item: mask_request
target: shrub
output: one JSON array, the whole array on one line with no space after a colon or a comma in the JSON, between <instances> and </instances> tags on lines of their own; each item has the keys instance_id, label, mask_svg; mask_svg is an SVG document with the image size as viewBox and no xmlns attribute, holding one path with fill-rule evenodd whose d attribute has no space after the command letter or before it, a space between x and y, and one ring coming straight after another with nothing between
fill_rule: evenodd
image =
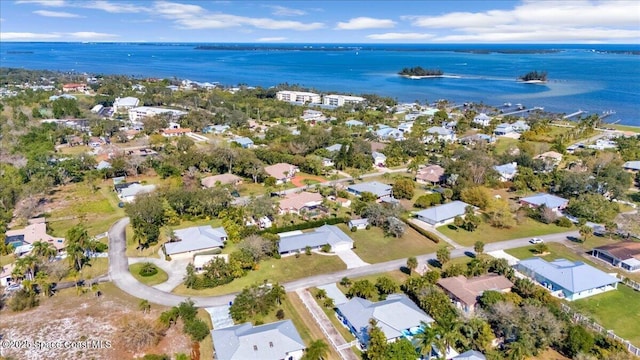
<instances>
[{"instance_id":1,"label":"shrub","mask_svg":"<svg viewBox=\"0 0 640 360\"><path fill-rule=\"evenodd\" d=\"M331 250L331 245L327 244L324 244L323 246L322 244L321 251L325 253L329 253Z\"/></svg>"},{"instance_id":2,"label":"shrub","mask_svg":"<svg viewBox=\"0 0 640 360\"><path fill-rule=\"evenodd\" d=\"M171 360L171 358L169 355L165 354L147 354L141 359L144 360Z\"/></svg>"},{"instance_id":3,"label":"shrub","mask_svg":"<svg viewBox=\"0 0 640 360\"><path fill-rule=\"evenodd\" d=\"M352 226L350 230L352 232L356 232L357 231L357 227L356 226Z\"/></svg>"},{"instance_id":4,"label":"shrub","mask_svg":"<svg viewBox=\"0 0 640 360\"><path fill-rule=\"evenodd\" d=\"M140 275L144 277L149 277L157 274L159 272L158 271L157 267L153 264L149 262L145 262L139 272L139 276Z\"/></svg>"},{"instance_id":5,"label":"shrub","mask_svg":"<svg viewBox=\"0 0 640 360\"><path fill-rule=\"evenodd\" d=\"M365 229L368 230L372 229L371 228L371 225L369 224L367 224Z\"/></svg>"},{"instance_id":6,"label":"shrub","mask_svg":"<svg viewBox=\"0 0 640 360\"><path fill-rule=\"evenodd\" d=\"M439 193L434 193L430 194L426 194L419 197L418 198L414 204L415 207L422 208L427 208L432 206L436 204L441 204L442 202L442 195Z\"/></svg>"},{"instance_id":7,"label":"shrub","mask_svg":"<svg viewBox=\"0 0 640 360\"><path fill-rule=\"evenodd\" d=\"M186 321L184 325L183 331L190 336L193 341L201 341L209 334L210 330L207 324L203 321L199 319L193 319L189 321Z\"/></svg>"},{"instance_id":8,"label":"shrub","mask_svg":"<svg viewBox=\"0 0 640 360\"><path fill-rule=\"evenodd\" d=\"M305 249L305 254L308 256L312 255L311 248L310 246L306 246Z\"/></svg>"},{"instance_id":9,"label":"shrub","mask_svg":"<svg viewBox=\"0 0 640 360\"><path fill-rule=\"evenodd\" d=\"M556 225L562 227L569 228L573 226L573 224L568 218L564 217L561 217L556 220Z\"/></svg>"},{"instance_id":10,"label":"shrub","mask_svg":"<svg viewBox=\"0 0 640 360\"><path fill-rule=\"evenodd\" d=\"M35 292L29 292L23 289L19 289L10 301L9 306L11 310L16 312L21 311L27 309L33 308L39 305L39 299Z\"/></svg>"},{"instance_id":11,"label":"shrub","mask_svg":"<svg viewBox=\"0 0 640 360\"><path fill-rule=\"evenodd\" d=\"M334 218L329 218L312 221L305 222L281 227L274 227L264 230L258 233L269 233L274 234L298 230L304 230L319 227L323 225L334 225L348 222L351 218L341 217Z\"/></svg>"},{"instance_id":12,"label":"shrub","mask_svg":"<svg viewBox=\"0 0 640 360\"><path fill-rule=\"evenodd\" d=\"M284 310L283 309L279 309L276 313L276 318L279 320L283 320L285 316Z\"/></svg>"},{"instance_id":13,"label":"shrub","mask_svg":"<svg viewBox=\"0 0 640 360\"><path fill-rule=\"evenodd\" d=\"M422 235L426 237L430 240L437 244L441 241L440 237L419 227L413 223L409 221L405 221L406 224L410 227L415 230Z\"/></svg>"}]
</instances>

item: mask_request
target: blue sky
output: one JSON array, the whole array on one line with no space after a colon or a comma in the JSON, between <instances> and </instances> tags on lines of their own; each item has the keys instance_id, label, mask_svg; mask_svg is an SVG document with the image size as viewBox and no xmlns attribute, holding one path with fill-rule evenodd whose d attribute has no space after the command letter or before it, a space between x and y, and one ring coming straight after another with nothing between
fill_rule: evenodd
<instances>
[{"instance_id":1,"label":"blue sky","mask_svg":"<svg viewBox=\"0 0 640 360\"><path fill-rule=\"evenodd\" d=\"M208 1L186 0L146 1L136 0L0 0L0 41L11 41L213 42L368 43L631 43L640 43L640 2L635 0L577 1L513 1L509 0L493 1L383 1L379 0L359 1Z\"/></svg>"}]
</instances>

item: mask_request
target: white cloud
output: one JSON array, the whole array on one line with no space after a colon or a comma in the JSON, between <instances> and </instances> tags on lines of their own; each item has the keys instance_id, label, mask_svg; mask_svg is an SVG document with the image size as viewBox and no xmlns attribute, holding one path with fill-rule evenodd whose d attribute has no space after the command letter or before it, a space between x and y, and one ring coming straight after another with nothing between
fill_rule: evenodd
<instances>
[{"instance_id":1,"label":"white cloud","mask_svg":"<svg viewBox=\"0 0 640 360\"><path fill-rule=\"evenodd\" d=\"M421 40L434 38L435 35L426 33L395 33L391 33L373 34L368 35L367 38L377 40Z\"/></svg>"},{"instance_id":2,"label":"white cloud","mask_svg":"<svg viewBox=\"0 0 640 360\"><path fill-rule=\"evenodd\" d=\"M436 16L403 16L403 20L410 21L414 26L446 30L449 34L434 40L445 42L558 42L566 41L581 42L619 41L640 40L638 25L640 21L640 3L633 1L597 1L576 0L572 1L525 1L511 9L503 10L491 10L480 12L454 12Z\"/></svg>"},{"instance_id":3,"label":"white cloud","mask_svg":"<svg viewBox=\"0 0 640 360\"><path fill-rule=\"evenodd\" d=\"M4 41L11 40L36 40L49 39L60 38L60 34L42 33L20 32L0 32L0 40Z\"/></svg>"},{"instance_id":4,"label":"white cloud","mask_svg":"<svg viewBox=\"0 0 640 360\"><path fill-rule=\"evenodd\" d=\"M325 25L319 22L309 23L304 23L296 21L290 21L278 20L267 18L254 18L221 13L212 13L197 5L192 5L168 2L164 1L155 2L154 10L158 15L174 21L180 28L189 29L214 29L236 27L246 25L261 29L276 30L287 30L306 31L320 29Z\"/></svg>"},{"instance_id":5,"label":"white cloud","mask_svg":"<svg viewBox=\"0 0 640 360\"><path fill-rule=\"evenodd\" d=\"M286 37L265 37L257 39L258 42L276 42L283 41L287 39Z\"/></svg>"},{"instance_id":6,"label":"white cloud","mask_svg":"<svg viewBox=\"0 0 640 360\"><path fill-rule=\"evenodd\" d=\"M277 5L270 5L272 6L267 5L266 7L270 8L274 11L272 11L272 15L279 16L301 16L306 14L306 12L302 10L298 9L295 9Z\"/></svg>"},{"instance_id":7,"label":"white cloud","mask_svg":"<svg viewBox=\"0 0 640 360\"><path fill-rule=\"evenodd\" d=\"M38 15L46 17L67 18L81 18L84 17L76 14L65 12L52 11L44 10L39 10L32 12Z\"/></svg>"},{"instance_id":8,"label":"white cloud","mask_svg":"<svg viewBox=\"0 0 640 360\"><path fill-rule=\"evenodd\" d=\"M389 19L379 19L367 17L359 17L350 19L348 22L338 22L338 23L335 29L342 30L358 30L376 28L390 28L394 27L396 23Z\"/></svg>"},{"instance_id":9,"label":"white cloud","mask_svg":"<svg viewBox=\"0 0 640 360\"><path fill-rule=\"evenodd\" d=\"M147 8L139 6L132 4L121 2L111 2L104 0L95 0L97 1L84 2L80 4L81 7L86 8L100 10L111 13L137 13L142 12L147 10Z\"/></svg>"},{"instance_id":10,"label":"white cloud","mask_svg":"<svg viewBox=\"0 0 640 360\"><path fill-rule=\"evenodd\" d=\"M74 32L70 33L65 34L72 38L76 39L91 40L91 39L95 40L113 38L118 37L118 35L114 34L105 33L91 32Z\"/></svg>"},{"instance_id":11,"label":"white cloud","mask_svg":"<svg viewBox=\"0 0 640 360\"><path fill-rule=\"evenodd\" d=\"M61 7L66 5L64 0L19 0L15 2L17 3L15 4L35 4L43 6L57 7Z\"/></svg>"}]
</instances>

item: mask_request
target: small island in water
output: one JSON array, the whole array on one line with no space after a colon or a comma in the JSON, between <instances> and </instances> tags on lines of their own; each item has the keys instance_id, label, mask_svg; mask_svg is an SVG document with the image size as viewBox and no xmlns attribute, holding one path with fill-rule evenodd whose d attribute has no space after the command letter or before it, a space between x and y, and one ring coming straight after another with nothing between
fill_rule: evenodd
<instances>
[{"instance_id":1,"label":"small island in water","mask_svg":"<svg viewBox=\"0 0 640 360\"><path fill-rule=\"evenodd\" d=\"M521 82L528 83L546 83L548 78L547 77L547 72L545 71L537 72L539 71L531 71L519 77L517 80Z\"/></svg>"},{"instance_id":2,"label":"small island in water","mask_svg":"<svg viewBox=\"0 0 640 360\"><path fill-rule=\"evenodd\" d=\"M404 77L415 79L443 77L444 74L442 70L438 69L425 69L419 66L415 67L406 67L401 70L398 74Z\"/></svg>"}]
</instances>

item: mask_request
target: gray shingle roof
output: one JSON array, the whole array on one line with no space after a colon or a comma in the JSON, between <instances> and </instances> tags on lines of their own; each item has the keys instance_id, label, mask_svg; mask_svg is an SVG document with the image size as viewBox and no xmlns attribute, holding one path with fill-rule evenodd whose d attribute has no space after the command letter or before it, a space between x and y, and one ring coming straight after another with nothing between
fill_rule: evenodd
<instances>
[{"instance_id":1,"label":"gray shingle roof","mask_svg":"<svg viewBox=\"0 0 640 360\"><path fill-rule=\"evenodd\" d=\"M304 349L305 345L291 320L280 321L253 327L251 323L247 323L211 331L216 353L216 358L220 360L277 360L286 358L286 354Z\"/></svg>"},{"instance_id":2,"label":"gray shingle roof","mask_svg":"<svg viewBox=\"0 0 640 360\"><path fill-rule=\"evenodd\" d=\"M544 205L548 208L552 209L564 206L568 203L568 200L557 196L545 193L540 193L529 197L521 198L520 201L524 202L538 206Z\"/></svg>"},{"instance_id":3,"label":"gray shingle roof","mask_svg":"<svg viewBox=\"0 0 640 360\"><path fill-rule=\"evenodd\" d=\"M308 246L312 248L316 248L326 244L333 246L342 243L347 243L352 244L353 240L339 228L334 225L323 225L313 231L297 235L287 236L280 239L279 244L279 253L285 253L297 250L303 250Z\"/></svg>"},{"instance_id":4,"label":"gray shingle roof","mask_svg":"<svg viewBox=\"0 0 640 360\"><path fill-rule=\"evenodd\" d=\"M486 360L486 358L484 354L475 350L470 350L465 352L454 357L452 360Z\"/></svg>"},{"instance_id":5,"label":"gray shingle roof","mask_svg":"<svg viewBox=\"0 0 640 360\"><path fill-rule=\"evenodd\" d=\"M227 236L226 232L223 227L213 228L210 226L198 226L174 231L175 235L182 241L165 243L165 250L168 255L217 247L223 247Z\"/></svg>"},{"instance_id":6,"label":"gray shingle roof","mask_svg":"<svg viewBox=\"0 0 640 360\"><path fill-rule=\"evenodd\" d=\"M155 190L156 186L152 184L148 185L143 185L135 183L133 183L127 187L122 189L120 193L120 198L125 198L139 195L140 194L149 193Z\"/></svg>"},{"instance_id":7,"label":"gray shingle roof","mask_svg":"<svg viewBox=\"0 0 640 360\"><path fill-rule=\"evenodd\" d=\"M339 311L358 332L358 338L361 342L366 344L368 342L367 331L370 319L375 319L388 340L402 336L402 331L408 329L420 326L422 320L428 324L435 321L423 311L405 295L401 294L393 294L388 296L386 300L375 303L373 303L368 300L356 297L351 299L349 302L336 306Z\"/></svg>"},{"instance_id":8,"label":"gray shingle roof","mask_svg":"<svg viewBox=\"0 0 640 360\"><path fill-rule=\"evenodd\" d=\"M455 218L457 216L461 216L465 214L466 207L470 205L466 203L461 201L453 201L453 202L437 206L420 211L415 214L418 216L430 220L434 223L444 221Z\"/></svg>"},{"instance_id":9,"label":"gray shingle roof","mask_svg":"<svg viewBox=\"0 0 640 360\"><path fill-rule=\"evenodd\" d=\"M535 273L544 278L573 293L578 293L587 290L592 289L619 282L618 279L582 262L572 262L564 259L560 259L550 262L537 258L532 258L520 261L518 267L526 269Z\"/></svg>"},{"instance_id":10,"label":"gray shingle roof","mask_svg":"<svg viewBox=\"0 0 640 360\"><path fill-rule=\"evenodd\" d=\"M625 169L636 170L636 171L640 170L640 161L628 161L624 163L623 166Z\"/></svg>"},{"instance_id":11,"label":"gray shingle roof","mask_svg":"<svg viewBox=\"0 0 640 360\"><path fill-rule=\"evenodd\" d=\"M368 192L372 193L378 197L387 196L391 194L392 189L391 185L384 184L379 182L374 181L372 182L368 182L357 184L347 186L347 190L359 194L364 192Z\"/></svg>"}]
</instances>

